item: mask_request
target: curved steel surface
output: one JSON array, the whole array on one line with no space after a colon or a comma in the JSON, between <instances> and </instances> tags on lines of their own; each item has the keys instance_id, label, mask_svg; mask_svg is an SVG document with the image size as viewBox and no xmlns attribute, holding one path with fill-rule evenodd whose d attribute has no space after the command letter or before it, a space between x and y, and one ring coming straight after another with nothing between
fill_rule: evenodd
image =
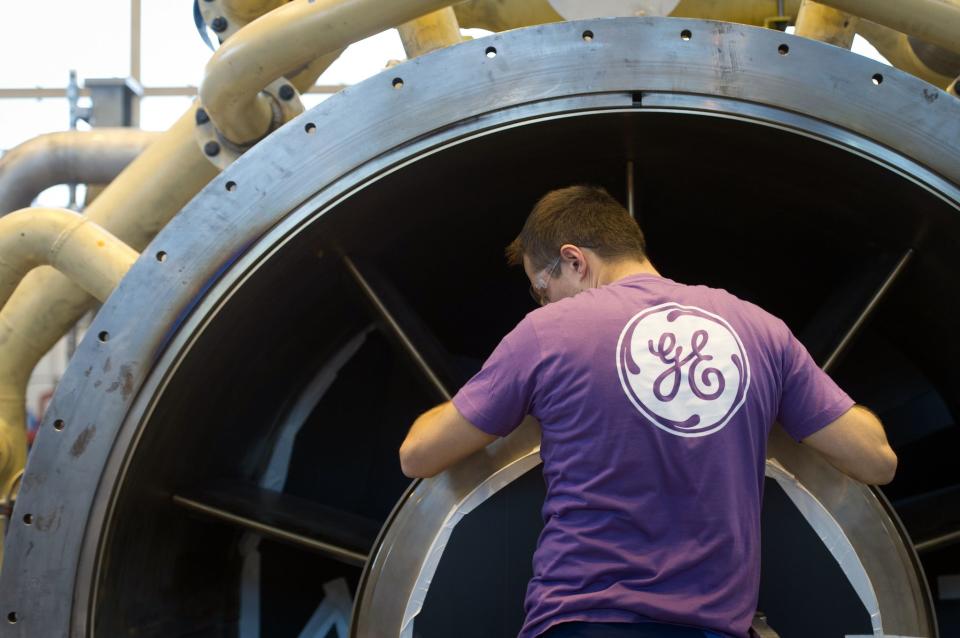
<instances>
[{"instance_id":1,"label":"curved steel surface","mask_svg":"<svg viewBox=\"0 0 960 638\"><path fill-rule=\"evenodd\" d=\"M413 638L416 615L420 613L439 563L455 526L476 507L541 462L539 455L540 430L532 419L513 434L434 479L424 480L403 503L377 543L377 552L364 574L364 584L354 609L351 635L361 637L398 634L401 638ZM870 575L836 515L852 518L849 504L845 511L824 504L775 458L767 460L765 475L777 481L821 539L848 579L870 617L873 632L884 636L883 612ZM791 465L822 477L825 470L831 490L836 495L836 487L846 492L853 483L847 478L818 465L815 455L799 462L793 457ZM889 529L885 538L890 547L876 547L870 558L900 549L900 533ZM910 569L905 573L883 574L888 580L877 579L882 589L886 583L910 580ZM854 515L859 520L877 520L876 509L871 505ZM895 600L884 600L886 607L896 613L901 607ZM774 436L785 439L778 445L781 449L791 443L781 432ZM914 634L928 634L931 628L914 630ZM923 601L913 601L917 608L923 608ZM914 586L922 592L919 583Z\"/></svg>"},{"instance_id":2,"label":"curved steel surface","mask_svg":"<svg viewBox=\"0 0 960 638\"><path fill-rule=\"evenodd\" d=\"M154 240L97 316L88 334L109 333L109 342L90 338L82 343L55 395L31 456L17 503L17 520L29 512L32 524L14 524L7 538L7 558L0 581L0 596L9 622L0 627L2 636L93 636L97 574L110 529L113 503L155 407L186 353L218 311L267 260L328 211L383 177L446 146L490 132L549 118L611 112L677 112L743 120L790 131L837 146L896 172L954 210L960 203L959 101L922 81L834 47L758 28L688 19L616 19L547 25L467 42L408 62L337 94L278 130L210 183ZM921 599L915 617L885 618L885 631L934 635L928 609ZM848 487L867 506L876 498L863 486ZM817 486L806 485L823 501ZM892 570L904 570L902 559Z\"/></svg>"}]
</instances>

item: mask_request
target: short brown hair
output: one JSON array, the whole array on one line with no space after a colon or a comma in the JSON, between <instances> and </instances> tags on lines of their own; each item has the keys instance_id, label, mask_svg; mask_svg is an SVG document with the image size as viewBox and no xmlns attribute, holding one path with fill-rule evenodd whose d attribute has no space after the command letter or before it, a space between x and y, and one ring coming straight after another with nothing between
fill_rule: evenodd
<instances>
[{"instance_id":1,"label":"short brown hair","mask_svg":"<svg viewBox=\"0 0 960 638\"><path fill-rule=\"evenodd\" d=\"M545 268L555 260L561 246L567 243L590 248L603 259L633 258L643 261L647 258L645 239L641 229L626 209L603 188L591 185L576 185L548 192L536 204L527 219L519 235L505 250L509 265L521 265L525 254L536 271Z\"/></svg>"}]
</instances>

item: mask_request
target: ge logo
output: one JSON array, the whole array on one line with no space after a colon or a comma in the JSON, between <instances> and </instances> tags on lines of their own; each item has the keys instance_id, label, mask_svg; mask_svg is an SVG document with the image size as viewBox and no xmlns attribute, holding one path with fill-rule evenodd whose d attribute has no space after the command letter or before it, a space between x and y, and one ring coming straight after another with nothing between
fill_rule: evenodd
<instances>
[{"instance_id":1,"label":"ge logo","mask_svg":"<svg viewBox=\"0 0 960 638\"><path fill-rule=\"evenodd\" d=\"M704 436L718 431L724 427L744 402L750 379L749 364L741 341L730 325L721 317L697 307L666 303L643 310L629 320L620 335L617 350L617 369L622 386L628 398L641 414L658 428L679 436L690 437Z\"/></svg>"}]
</instances>

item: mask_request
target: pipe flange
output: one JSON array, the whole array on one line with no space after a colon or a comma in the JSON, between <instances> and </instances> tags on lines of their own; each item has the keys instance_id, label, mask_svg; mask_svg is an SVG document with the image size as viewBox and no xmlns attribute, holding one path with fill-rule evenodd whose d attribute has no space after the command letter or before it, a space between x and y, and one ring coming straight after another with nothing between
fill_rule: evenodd
<instances>
[{"instance_id":1,"label":"pipe flange","mask_svg":"<svg viewBox=\"0 0 960 638\"><path fill-rule=\"evenodd\" d=\"M222 43L243 27L244 24L228 16L228 12L224 10L222 0L200 0L198 4L201 15L206 26L214 32L220 43Z\"/></svg>"},{"instance_id":2,"label":"pipe flange","mask_svg":"<svg viewBox=\"0 0 960 638\"><path fill-rule=\"evenodd\" d=\"M237 2L227 3L223 0L198 0L197 4L203 21L216 35L221 44L238 31L251 22L288 2L290 0L272 0L268 2L261 0L253 7L237 6Z\"/></svg>"},{"instance_id":3,"label":"pipe flange","mask_svg":"<svg viewBox=\"0 0 960 638\"><path fill-rule=\"evenodd\" d=\"M280 77L262 90L259 94L268 98L272 113L270 126L261 137L241 145L226 138L217 128L202 104L196 109L196 120L195 139L208 160L223 171L245 152L275 130L304 111L304 107L298 91L285 77Z\"/></svg>"}]
</instances>

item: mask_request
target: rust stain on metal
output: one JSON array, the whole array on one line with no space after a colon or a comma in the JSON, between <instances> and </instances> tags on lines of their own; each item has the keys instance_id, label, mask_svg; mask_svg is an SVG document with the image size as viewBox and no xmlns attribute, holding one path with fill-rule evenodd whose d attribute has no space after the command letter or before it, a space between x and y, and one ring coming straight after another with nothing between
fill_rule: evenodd
<instances>
[{"instance_id":1,"label":"rust stain on metal","mask_svg":"<svg viewBox=\"0 0 960 638\"><path fill-rule=\"evenodd\" d=\"M76 458L83 454L89 443L95 435L96 426L90 425L81 432L71 447L70 452L71 455Z\"/></svg>"},{"instance_id":2,"label":"rust stain on metal","mask_svg":"<svg viewBox=\"0 0 960 638\"><path fill-rule=\"evenodd\" d=\"M133 376L131 367L128 365L122 365L120 369L120 375L123 383L121 392L124 399L128 399L132 395L134 387Z\"/></svg>"},{"instance_id":3,"label":"rust stain on metal","mask_svg":"<svg viewBox=\"0 0 960 638\"><path fill-rule=\"evenodd\" d=\"M63 507L61 505L55 512L50 515L36 516L35 519L35 527L40 531L48 531L59 527Z\"/></svg>"},{"instance_id":4,"label":"rust stain on metal","mask_svg":"<svg viewBox=\"0 0 960 638\"><path fill-rule=\"evenodd\" d=\"M120 368L120 375L107 387L106 393L112 393L119 389L124 399L129 398L133 391L133 376L131 367L128 365L122 365Z\"/></svg>"},{"instance_id":5,"label":"rust stain on metal","mask_svg":"<svg viewBox=\"0 0 960 638\"><path fill-rule=\"evenodd\" d=\"M21 493L25 493L30 491L43 485L46 480L46 473L37 471L37 472L25 473L22 478Z\"/></svg>"}]
</instances>

